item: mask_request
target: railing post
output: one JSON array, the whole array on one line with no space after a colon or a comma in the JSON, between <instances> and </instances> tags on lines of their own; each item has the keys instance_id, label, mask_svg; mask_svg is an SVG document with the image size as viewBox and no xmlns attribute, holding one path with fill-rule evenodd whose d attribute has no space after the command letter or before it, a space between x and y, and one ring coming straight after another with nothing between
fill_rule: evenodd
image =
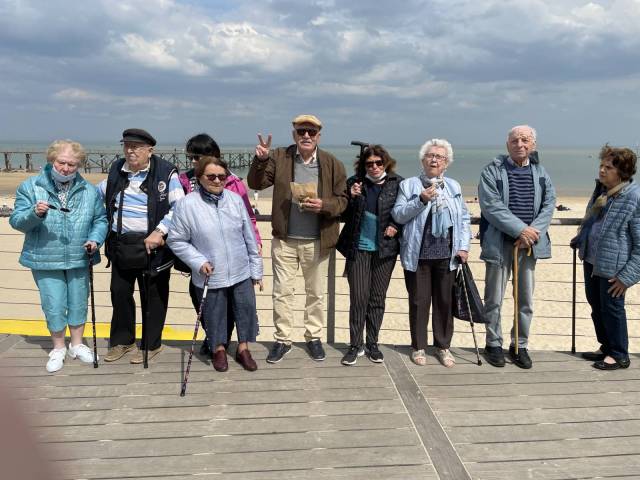
<instances>
[{"instance_id":1,"label":"railing post","mask_svg":"<svg viewBox=\"0 0 640 480\"><path fill-rule=\"evenodd\" d=\"M336 270L336 256L335 249L332 249L329 257L327 295L327 343L331 344L335 343L335 300L336 284L335 280Z\"/></svg>"},{"instance_id":2,"label":"railing post","mask_svg":"<svg viewBox=\"0 0 640 480\"><path fill-rule=\"evenodd\" d=\"M5 171L9 172L12 170L11 161L11 153L9 152L4 152Z\"/></svg>"}]
</instances>

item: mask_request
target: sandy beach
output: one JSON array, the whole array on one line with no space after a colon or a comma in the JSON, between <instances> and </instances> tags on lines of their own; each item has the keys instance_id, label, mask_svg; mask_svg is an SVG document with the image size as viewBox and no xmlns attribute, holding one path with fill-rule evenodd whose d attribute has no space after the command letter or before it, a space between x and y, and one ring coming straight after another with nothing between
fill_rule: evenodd
<instances>
[{"instance_id":1,"label":"sandy beach","mask_svg":"<svg viewBox=\"0 0 640 480\"><path fill-rule=\"evenodd\" d=\"M553 259L537 262L535 304L530 348L534 350L569 350L571 346L572 251L568 246L569 240L575 233L576 226L552 226L550 233L553 245ZM32 329L38 327L40 334L46 334L39 298L30 272L19 265L18 258L24 236L9 227L8 218L0 218L0 287L3 291L0 318L0 332L13 333L27 325ZM381 333L381 343L409 344L408 309L402 270L398 260L388 294L387 307ZM175 272L172 277L170 305L165 332L165 338L190 338L195 317L187 292L187 278ZM270 252L271 237L270 224L261 221L259 227L264 242L265 292L257 292L260 327L259 341L270 341L273 333L271 305L272 280ZM577 267L577 350L582 351L594 348L596 344L589 309L584 296L581 265ZM336 342L348 342L348 283L341 275L344 268L344 258L338 253L336 263ZM109 274L104 262L96 267L96 309L99 335L107 336L111 312L109 293ZM636 313L640 298L638 286L628 292L627 307L631 351L637 351L640 334L640 319ZM29 176L24 172L4 173L0 174L0 205L13 206L15 191L19 183ZM556 211L555 218L581 218L587 201L587 197L559 197L557 203L570 207L569 211ZM296 281L296 331L294 339L300 342L303 338L302 322L304 299L304 287L300 275ZM479 259L479 241L474 240L470 257L471 266L482 295L484 286L484 265ZM456 321L453 345L473 347L473 340L468 322ZM506 339L513 320L513 304L508 291L503 308L503 328ZM260 214L269 214L271 207L269 191L259 193L257 206ZM479 205L468 197L467 204L472 216L479 216ZM476 331L479 347L484 346L484 327L477 324ZM89 174L85 176L93 184L104 178L105 174ZM479 227L473 224L472 229L475 235Z\"/></svg>"}]
</instances>

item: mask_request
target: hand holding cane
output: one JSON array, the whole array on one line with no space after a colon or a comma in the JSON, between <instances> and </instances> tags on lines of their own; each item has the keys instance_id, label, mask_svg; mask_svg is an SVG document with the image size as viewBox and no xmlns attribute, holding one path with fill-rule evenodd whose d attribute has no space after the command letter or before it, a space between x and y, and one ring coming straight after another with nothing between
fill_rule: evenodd
<instances>
[{"instance_id":1,"label":"hand holding cane","mask_svg":"<svg viewBox=\"0 0 640 480\"><path fill-rule=\"evenodd\" d=\"M207 294L208 290L208 286L209 274L206 273L203 288L203 295L200 304L195 324L194 333L184 379L182 385L180 394L181 398L185 396L193 355L199 327L202 316Z\"/></svg>"},{"instance_id":2,"label":"hand holding cane","mask_svg":"<svg viewBox=\"0 0 640 480\"><path fill-rule=\"evenodd\" d=\"M86 244L85 246L87 253L89 257L89 275L91 307L92 322L93 344L93 364L94 368L98 368L98 356L97 352L96 329L95 301L94 292L94 277L93 273L94 255L92 251L92 244Z\"/></svg>"}]
</instances>

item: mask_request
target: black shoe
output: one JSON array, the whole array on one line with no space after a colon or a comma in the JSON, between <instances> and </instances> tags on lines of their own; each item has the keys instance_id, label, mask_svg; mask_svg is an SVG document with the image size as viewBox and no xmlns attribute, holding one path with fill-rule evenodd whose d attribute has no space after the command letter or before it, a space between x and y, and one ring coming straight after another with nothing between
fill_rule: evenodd
<instances>
[{"instance_id":1,"label":"black shoe","mask_svg":"<svg viewBox=\"0 0 640 480\"><path fill-rule=\"evenodd\" d=\"M513 363L517 366L523 369L528 369L532 368L532 361L528 354L527 348L519 347L517 356L516 354L514 346L509 346L509 355Z\"/></svg>"},{"instance_id":2,"label":"black shoe","mask_svg":"<svg viewBox=\"0 0 640 480\"><path fill-rule=\"evenodd\" d=\"M598 351L599 352L585 352L581 353L581 357L586 360L594 362L605 360L603 359L607 356L603 353Z\"/></svg>"},{"instance_id":3,"label":"black shoe","mask_svg":"<svg viewBox=\"0 0 640 480\"><path fill-rule=\"evenodd\" d=\"M282 360L282 359L291 349L291 345L288 345L282 342L275 341L266 359L267 363L277 363Z\"/></svg>"},{"instance_id":4,"label":"black shoe","mask_svg":"<svg viewBox=\"0 0 640 480\"><path fill-rule=\"evenodd\" d=\"M485 346L484 350L484 354L487 362L496 367L505 367L505 360L504 353L501 347Z\"/></svg>"},{"instance_id":5,"label":"black shoe","mask_svg":"<svg viewBox=\"0 0 640 480\"><path fill-rule=\"evenodd\" d=\"M384 356L380 350L379 349L377 343L376 343L369 345L366 349L366 354L370 361L374 362L375 363L382 363L384 360Z\"/></svg>"},{"instance_id":6,"label":"black shoe","mask_svg":"<svg viewBox=\"0 0 640 480\"><path fill-rule=\"evenodd\" d=\"M311 358L316 361L322 361L327 357L321 343L322 342L318 339L306 342Z\"/></svg>"},{"instance_id":7,"label":"black shoe","mask_svg":"<svg viewBox=\"0 0 640 480\"><path fill-rule=\"evenodd\" d=\"M616 363L607 363L603 360L595 362L592 366L597 369L604 370L610 370L625 369L630 366L630 360L626 359L622 360L614 359Z\"/></svg>"},{"instance_id":8,"label":"black shoe","mask_svg":"<svg viewBox=\"0 0 640 480\"><path fill-rule=\"evenodd\" d=\"M355 365L358 357L364 355L364 350L360 347L354 346L350 346L349 349L343 357L341 361L342 364L347 366L351 365Z\"/></svg>"},{"instance_id":9,"label":"black shoe","mask_svg":"<svg viewBox=\"0 0 640 480\"><path fill-rule=\"evenodd\" d=\"M205 338L201 346L199 351L200 355L204 356L208 356L212 353L209 346L209 342L207 338Z\"/></svg>"}]
</instances>

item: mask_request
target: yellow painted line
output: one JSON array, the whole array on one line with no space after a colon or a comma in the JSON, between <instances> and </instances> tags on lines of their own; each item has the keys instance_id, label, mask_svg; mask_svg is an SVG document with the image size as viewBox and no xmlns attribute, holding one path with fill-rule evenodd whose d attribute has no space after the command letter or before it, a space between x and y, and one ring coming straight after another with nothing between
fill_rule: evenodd
<instances>
[{"instance_id":1,"label":"yellow painted line","mask_svg":"<svg viewBox=\"0 0 640 480\"><path fill-rule=\"evenodd\" d=\"M0 319L0 334L12 334L30 336L49 336L51 333L47 330L45 319ZM193 337L193 329L186 326L173 326L165 325L162 336L165 340L191 340ZM110 330L110 324L104 323L96 323L96 336L100 338L109 338ZM92 337L92 331L91 322L87 322L85 329L84 337ZM141 338L141 325L137 324L136 333L137 338ZM199 328L198 338L203 339L203 329Z\"/></svg>"}]
</instances>

